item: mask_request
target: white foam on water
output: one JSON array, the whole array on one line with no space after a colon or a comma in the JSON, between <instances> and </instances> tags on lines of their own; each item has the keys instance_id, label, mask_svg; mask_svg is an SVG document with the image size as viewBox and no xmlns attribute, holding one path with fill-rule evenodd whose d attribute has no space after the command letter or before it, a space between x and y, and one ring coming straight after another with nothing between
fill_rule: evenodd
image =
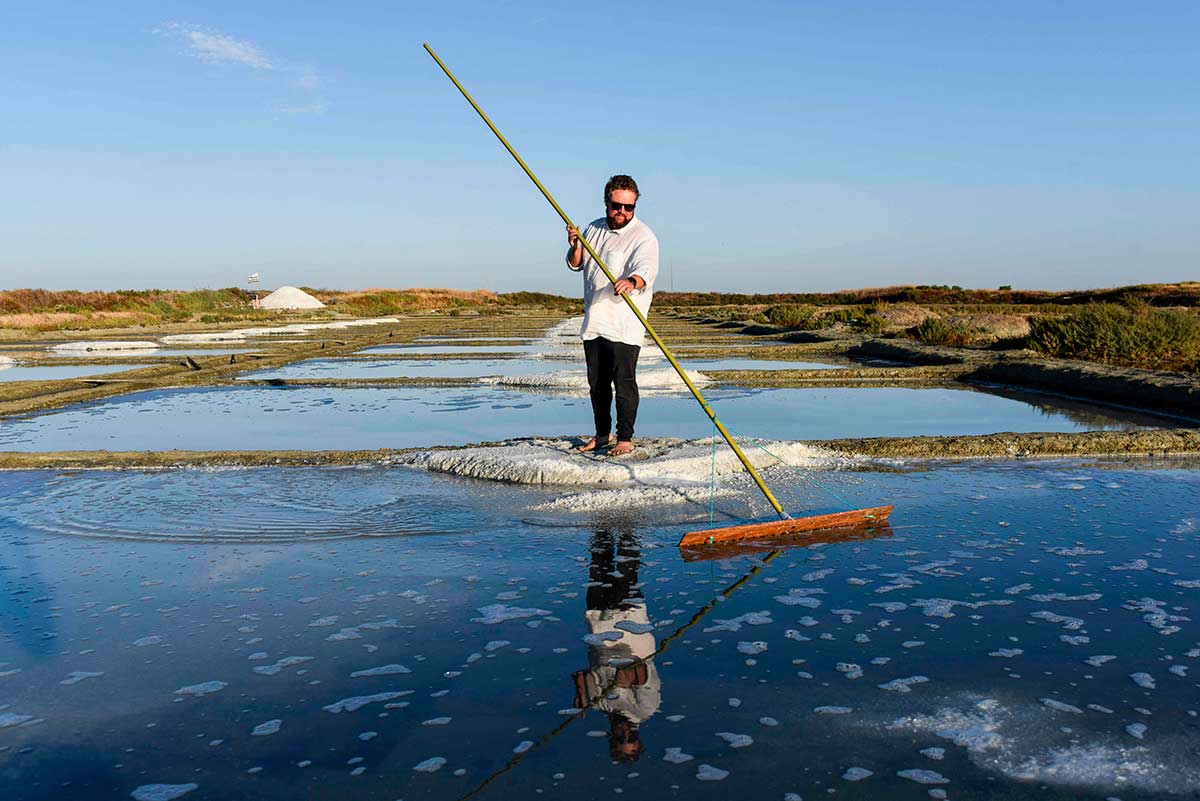
<instances>
[{"instance_id":1,"label":"white foam on water","mask_svg":"<svg viewBox=\"0 0 1200 801\"><path fill-rule=\"evenodd\" d=\"M383 692L369 695L349 697L338 701L332 704L321 707L326 711L336 714L343 712L353 712L369 704L374 703L390 701L406 695L412 694L413 690Z\"/></svg>"},{"instance_id":2,"label":"white foam on water","mask_svg":"<svg viewBox=\"0 0 1200 801\"><path fill-rule=\"evenodd\" d=\"M713 497L726 498L737 494L732 489L718 487L715 491L708 487L668 486L650 486L600 490L569 494L531 507L532 511L587 512L644 507L659 507L671 505L707 505Z\"/></svg>"},{"instance_id":3,"label":"white foam on water","mask_svg":"<svg viewBox=\"0 0 1200 801\"><path fill-rule=\"evenodd\" d=\"M273 719L257 726L251 731L251 736L268 736L276 734L280 731L283 721L280 719Z\"/></svg>"},{"instance_id":4,"label":"white foam on water","mask_svg":"<svg viewBox=\"0 0 1200 801\"><path fill-rule=\"evenodd\" d=\"M415 765L412 769L417 772L432 773L438 771L446 764L447 760L442 757L432 757Z\"/></svg>"},{"instance_id":5,"label":"white foam on water","mask_svg":"<svg viewBox=\"0 0 1200 801\"><path fill-rule=\"evenodd\" d=\"M217 692L228 686L226 682L214 680L193 685L182 687L173 692L177 695L198 697Z\"/></svg>"},{"instance_id":6,"label":"white foam on water","mask_svg":"<svg viewBox=\"0 0 1200 801\"><path fill-rule=\"evenodd\" d=\"M271 665L259 666L252 668L253 672L258 674L271 676L276 675L286 668L312 661L315 657L305 656L290 656L279 659Z\"/></svg>"},{"instance_id":7,"label":"white foam on water","mask_svg":"<svg viewBox=\"0 0 1200 801\"><path fill-rule=\"evenodd\" d=\"M1107 791L1123 788L1156 793L1187 793L1200 786L1200 772L1192 755L1193 742L1186 738L1164 739L1153 749L1144 745L1122 745L1108 730L1087 732L1073 726L1072 742L1066 744L1059 724L1048 721L1035 705L1021 701L1008 706L995 699L971 700L959 699L931 714L914 713L893 721L887 728L939 736L965 748L972 761L984 768L1020 780Z\"/></svg>"},{"instance_id":8,"label":"white foam on water","mask_svg":"<svg viewBox=\"0 0 1200 801\"><path fill-rule=\"evenodd\" d=\"M919 675L903 678L898 678L877 686L881 689L906 694L911 692L910 685L925 683L929 681L928 677Z\"/></svg>"},{"instance_id":9,"label":"white foam on water","mask_svg":"<svg viewBox=\"0 0 1200 801\"><path fill-rule=\"evenodd\" d=\"M1156 689L1156 682L1154 678L1145 672L1137 672L1130 674L1131 680L1140 687L1147 689Z\"/></svg>"},{"instance_id":10,"label":"white foam on water","mask_svg":"<svg viewBox=\"0 0 1200 801\"><path fill-rule=\"evenodd\" d=\"M842 778L848 781L861 781L875 774L873 771L860 767L850 767L843 773Z\"/></svg>"},{"instance_id":11,"label":"white foam on water","mask_svg":"<svg viewBox=\"0 0 1200 801\"><path fill-rule=\"evenodd\" d=\"M667 747L663 760L671 763L680 764L694 759L693 755L685 753L680 747Z\"/></svg>"},{"instance_id":12,"label":"white foam on water","mask_svg":"<svg viewBox=\"0 0 1200 801\"><path fill-rule=\"evenodd\" d=\"M577 442L572 440L535 438L511 441L500 445L418 452L398 457L397 463L459 476L520 484L578 485L595 486L654 485L703 487L706 493L714 467L712 439L690 441L664 440L641 440L633 455L619 459L580 454L575 451ZM765 447L789 465L812 469L828 469L851 463L848 459L802 442L766 442ZM716 451L715 470L718 476L743 473L744 468L730 449L720 442ZM778 463L771 455L753 447L744 447L745 454L756 468L764 469Z\"/></svg>"},{"instance_id":13,"label":"white foam on water","mask_svg":"<svg viewBox=\"0 0 1200 801\"><path fill-rule=\"evenodd\" d=\"M1126 732L1137 739L1143 739L1148 729L1147 725L1140 723L1132 723L1125 726L1124 728Z\"/></svg>"},{"instance_id":14,"label":"white foam on water","mask_svg":"<svg viewBox=\"0 0 1200 801\"><path fill-rule=\"evenodd\" d=\"M173 801L192 791L198 789L199 785L194 783L180 784L174 785L157 783L139 786L131 792L131 796L137 801Z\"/></svg>"},{"instance_id":15,"label":"white foam on water","mask_svg":"<svg viewBox=\"0 0 1200 801\"><path fill-rule=\"evenodd\" d=\"M0 712L0 729L28 725L32 725L37 719L31 715L24 715L6 712Z\"/></svg>"},{"instance_id":16,"label":"white foam on water","mask_svg":"<svg viewBox=\"0 0 1200 801\"><path fill-rule=\"evenodd\" d=\"M573 390L575 394L587 394L589 387L586 373L581 370L562 370L542 374L524 375L502 375L481 377L478 382L485 385L520 387L538 389L556 389ZM688 388L673 368L654 368L637 372L637 383L639 391L644 394L662 391L684 391ZM699 388L711 384L710 379L699 371L684 370L690 381Z\"/></svg>"},{"instance_id":17,"label":"white foam on water","mask_svg":"<svg viewBox=\"0 0 1200 801\"><path fill-rule=\"evenodd\" d=\"M100 677L105 674L102 672L74 671L68 675L68 677L58 682L62 685L68 686L76 684L88 679Z\"/></svg>"},{"instance_id":18,"label":"white foam on water","mask_svg":"<svg viewBox=\"0 0 1200 801\"><path fill-rule=\"evenodd\" d=\"M514 607L503 604L494 604L477 608L482 617L470 618L471 622L479 623L487 625L493 625L509 621L546 616L552 614L546 609Z\"/></svg>"},{"instance_id":19,"label":"white foam on water","mask_svg":"<svg viewBox=\"0 0 1200 801\"><path fill-rule=\"evenodd\" d=\"M702 764L698 766L696 778L701 781L719 781L723 780L729 776L729 771L723 770L707 764Z\"/></svg>"},{"instance_id":20,"label":"white foam on water","mask_svg":"<svg viewBox=\"0 0 1200 801\"><path fill-rule=\"evenodd\" d=\"M948 784L949 780L941 774L935 771L922 769L909 769L896 772L898 776L920 784L931 785Z\"/></svg>"},{"instance_id":21,"label":"white foam on water","mask_svg":"<svg viewBox=\"0 0 1200 801\"><path fill-rule=\"evenodd\" d=\"M402 674L408 674L413 671L402 664L389 664L378 667L355 671L351 673L351 678L384 676Z\"/></svg>"},{"instance_id":22,"label":"white foam on water","mask_svg":"<svg viewBox=\"0 0 1200 801\"><path fill-rule=\"evenodd\" d=\"M745 734L726 732L717 732L716 736L722 739L733 748L743 748L752 745L754 741L751 736Z\"/></svg>"},{"instance_id":23,"label":"white foam on water","mask_svg":"<svg viewBox=\"0 0 1200 801\"><path fill-rule=\"evenodd\" d=\"M1083 714L1083 710L1078 707L1057 700L1052 698L1043 698L1039 701L1044 705L1053 710L1075 714Z\"/></svg>"}]
</instances>

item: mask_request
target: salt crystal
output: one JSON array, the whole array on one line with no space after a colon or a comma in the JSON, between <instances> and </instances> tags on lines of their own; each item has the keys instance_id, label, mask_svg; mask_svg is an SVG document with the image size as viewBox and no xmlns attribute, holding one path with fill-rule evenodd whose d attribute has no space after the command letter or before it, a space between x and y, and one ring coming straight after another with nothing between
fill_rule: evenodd
<instances>
[{"instance_id":1,"label":"salt crystal","mask_svg":"<svg viewBox=\"0 0 1200 801\"><path fill-rule=\"evenodd\" d=\"M194 783L172 785L168 784L148 784L137 787L131 794L135 801L173 801L192 791L198 789L199 785Z\"/></svg>"},{"instance_id":2,"label":"salt crystal","mask_svg":"<svg viewBox=\"0 0 1200 801\"><path fill-rule=\"evenodd\" d=\"M941 774L935 771L920 769L909 769L896 772L898 776L920 784L946 784L950 781Z\"/></svg>"},{"instance_id":3,"label":"salt crystal","mask_svg":"<svg viewBox=\"0 0 1200 801\"><path fill-rule=\"evenodd\" d=\"M723 770L706 764L702 764L698 766L696 778L701 781L719 781L723 780L729 776L729 771Z\"/></svg>"},{"instance_id":4,"label":"salt crystal","mask_svg":"<svg viewBox=\"0 0 1200 801\"><path fill-rule=\"evenodd\" d=\"M273 719L255 727L251 733L251 736L266 736L273 735L279 732L283 721L279 719Z\"/></svg>"}]
</instances>

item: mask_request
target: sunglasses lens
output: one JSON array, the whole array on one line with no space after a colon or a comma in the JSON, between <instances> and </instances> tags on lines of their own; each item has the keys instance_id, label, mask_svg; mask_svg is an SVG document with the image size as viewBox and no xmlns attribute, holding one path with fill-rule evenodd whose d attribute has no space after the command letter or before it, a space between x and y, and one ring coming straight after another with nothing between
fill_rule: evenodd
<instances>
[{"instance_id":1,"label":"sunglasses lens","mask_svg":"<svg viewBox=\"0 0 1200 801\"><path fill-rule=\"evenodd\" d=\"M624 204L611 201L608 203L610 210L617 211L623 210L630 213L635 210L636 204Z\"/></svg>"}]
</instances>

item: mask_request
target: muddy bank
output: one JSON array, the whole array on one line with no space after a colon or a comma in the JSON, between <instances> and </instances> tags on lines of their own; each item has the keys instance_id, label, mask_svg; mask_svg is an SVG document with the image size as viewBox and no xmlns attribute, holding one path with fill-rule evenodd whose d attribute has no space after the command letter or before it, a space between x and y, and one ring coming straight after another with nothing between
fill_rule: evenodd
<instances>
[{"instance_id":1,"label":"muddy bank","mask_svg":"<svg viewBox=\"0 0 1200 801\"><path fill-rule=\"evenodd\" d=\"M1077 457L1100 457L1143 458L1171 456L1200 456L1200 429L1162 429L1122 432L1042 433L1003 433L979 436L923 437L892 437L853 439L807 440L801 443L848 457L915 460L942 459L1023 459ZM461 450L460 446L396 449L303 451L299 450L263 451L65 451L38 453L0 452L0 469L111 469L136 468L388 465L408 454L446 450ZM489 448L528 441L532 438L522 438L500 442L485 442L466 447ZM660 445L679 441L655 437L652 441Z\"/></svg>"},{"instance_id":2,"label":"muddy bank","mask_svg":"<svg viewBox=\"0 0 1200 801\"><path fill-rule=\"evenodd\" d=\"M893 367L874 368L868 367L856 367L833 369L724 370L702 370L703 374L719 385L763 387L788 387L923 386L943 385L955 382L970 369L959 365L941 366Z\"/></svg>"},{"instance_id":3,"label":"muddy bank","mask_svg":"<svg viewBox=\"0 0 1200 801\"><path fill-rule=\"evenodd\" d=\"M1037 388L1070 396L1134 407L1164 411L1194 419L1200 418L1200 379L1181 374L1058 360L1039 360L1002 357L982 365L965 375L965 379Z\"/></svg>"},{"instance_id":4,"label":"muddy bank","mask_svg":"<svg viewBox=\"0 0 1200 801\"><path fill-rule=\"evenodd\" d=\"M1200 454L1200 429L1148 429L1125 432L1104 431L1071 433L1001 433L977 436L897 437L829 440L811 443L843 454L868 457L908 459L1039 458L1097 456L1142 457Z\"/></svg>"}]
</instances>

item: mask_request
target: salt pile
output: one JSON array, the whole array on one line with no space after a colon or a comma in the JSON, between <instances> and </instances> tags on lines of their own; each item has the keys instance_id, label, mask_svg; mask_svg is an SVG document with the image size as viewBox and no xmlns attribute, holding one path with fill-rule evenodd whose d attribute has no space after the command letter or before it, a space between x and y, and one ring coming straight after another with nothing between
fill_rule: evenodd
<instances>
[{"instance_id":1,"label":"salt pile","mask_svg":"<svg viewBox=\"0 0 1200 801\"><path fill-rule=\"evenodd\" d=\"M159 343L152 341L80 341L76 342L63 343L49 347L48 350L61 353L68 352L117 351L133 351L152 350L160 347Z\"/></svg>"},{"instance_id":2,"label":"salt pile","mask_svg":"<svg viewBox=\"0 0 1200 801\"><path fill-rule=\"evenodd\" d=\"M496 446L472 447L413 453L399 457L398 463L459 476L521 484L579 485L596 486L703 484L706 488L714 467L711 439L682 441L664 438L640 440L633 455L617 459L580 454L573 450L579 443L574 440L532 438L512 441ZM789 465L829 469L848 460L802 442L765 442L765 447ZM716 475L739 474L745 469L728 447L719 442L715 458ZM746 456L756 468L762 469L778 463L773 456L757 448L745 448Z\"/></svg>"},{"instance_id":3,"label":"salt pile","mask_svg":"<svg viewBox=\"0 0 1200 801\"><path fill-rule=\"evenodd\" d=\"M260 307L264 309L308 309L323 308L325 304L308 293L293 286L282 286L262 299Z\"/></svg>"}]
</instances>

